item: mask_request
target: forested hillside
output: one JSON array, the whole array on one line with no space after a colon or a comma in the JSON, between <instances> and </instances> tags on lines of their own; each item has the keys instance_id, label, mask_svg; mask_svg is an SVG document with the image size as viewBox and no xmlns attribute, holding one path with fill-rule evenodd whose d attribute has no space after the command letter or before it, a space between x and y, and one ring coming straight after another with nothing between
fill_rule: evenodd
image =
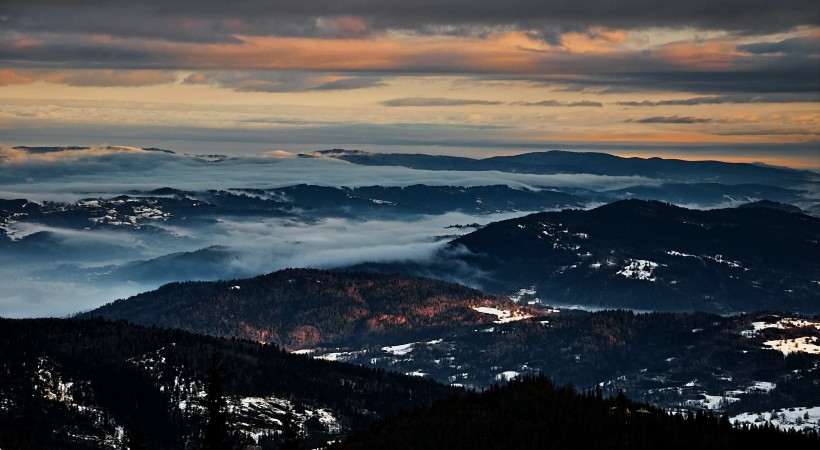
<instances>
[{"instance_id":1,"label":"forested hillside","mask_svg":"<svg viewBox=\"0 0 820 450\"><path fill-rule=\"evenodd\" d=\"M820 291L818 284L820 265L820 218L766 207L751 207L710 210L693 210L655 201L618 201L595 209L544 212L495 223L452 241L452 247L470 250L455 257L462 264L468 264L484 275L478 282L491 291L513 291L533 287L544 303L668 311L705 311L723 313L769 310L814 314L820 312Z\"/></svg>"},{"instance_id":2,"label":"forested hillside","mask_svg":"<svg viewBox=\"0 0 820 450\"><path fill-rule=\"evenodd\" d=\"M504 386L441 401L380 423L363 432L356 433L331 448L351 450L364 449L468 449L473 450L518 449L682 449L811 448L820 444L816 433L803 434L779 432L767 426L760 428L733 428L727 418L704 413L680 415L671 415L650 405L633 402L621 395L605 398L598 392L577 393L572 386L558 386L545 377L533 377L511 382Z\"/></svg>"},{"instance_id":3,"label":"forested hillside","mask_svg":"<svg viewBox=\"0 0 820 450\"><path fill-rule=\"evenodd\" d=\"M236 446L256 444L273 449L290 416L295 431L306 442L320 442L408 408L460 392L456 388L393 373L288 354L273 345L203 336L182 331L151 328L101 320L58 319L0 320L0 449L85 449L118 448L131 441L152 449L201 449L213 374L212 363L216 358L224 392L225 438Z\"/></svg>"},{"instance_id":4,"label":"forested hillside","mask_svg":"<svg viewBox=\"0 0 820 450\"><path fill-rule=\"evenodd\" d=\"M350 272L333 272L305 269L289 269L250 279L228 281L171 283L157 290L106 305L83 315L127 320L141 324L180 328L218 336L237 337L278 344L290 349L310 348L322 343L331 343L353 339L361 343L372 337L417 331L428 334L448 328L489 323L492 317L475 311L472 307L485 306L520 308L508 299L488 294L455 284L422 278Z\"/></svg>"}]
</instances>

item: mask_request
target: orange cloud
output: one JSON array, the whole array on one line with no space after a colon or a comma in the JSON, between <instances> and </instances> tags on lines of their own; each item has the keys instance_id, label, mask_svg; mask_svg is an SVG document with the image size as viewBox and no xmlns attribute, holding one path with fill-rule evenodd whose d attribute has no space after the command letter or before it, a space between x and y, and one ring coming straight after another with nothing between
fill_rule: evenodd
<instances>
[{"instance_id":1,"label":"orange cloud","mask_svg":"<svg viewBox=\"0 0 820 450\"><path fill-rule=\"evenodd\" d=\"M173 82L177 78L173 72L154 70L101 70L97 69L83 70L49 71L24 71L24 72L2 69L0 73L0 86L18 84L28 84L39 81L54 84L61 84L73 86L88 87L130 87L149 86Z\"/></svg>"},{"instance_id":2,"label":"orange cloud","mask_svg":"<svg viewBox=\"0 0 820 450\"><path fill-rule=\"evenodd\" d=\"M679 42L668 44L660 48L653 50L652 54L661 58L672 64L693 68L709 70L724 69L731 67L733 63L746 54L737 51L734 44L729 42L723 42L714 41L703 43Z\"/></svg>"},{"instance_id":3,"label":"orange cloud","mask_svg":"<svg viewBox=\"0 0 820 450\"><path fill-rule=\"evenodd\" d=\"M43 44L42 43L42 41L34 39L23 39L16 41L13 45L18 48L26 48L35 46Z\"/></svg>"},{"instance_id":4,"label":"orange cloud","mask_svg":"<svg viewBox=\"0 0 820 450\"><path fill-rule=\"evenodd\" d=\"M820 114L813 113L811 114L801 114L790 116L788 120L791 123L797 124L814 125L820 125Z\"/></svg>"},{"instance_id":5,"label":"orange cloud","mask_svg":"<svg viewBox=\"0 0 820 450\"><path fill-rule=\"evenodd\" d=\"M575 32L562 35L561 44L564 48L574 53L588 53L597 54L612 53L618 51L618 46L627 40L629 33L625 30L614 30L597 27L582 33Z\"/></svg>"},{"instance_id":6,"label":"orange cloud","mask_svg":"<svg viewBox=\"0 0 820 450\"><path fill-rule=\"evenodd\" d=\"M701 131L654 131L640 132L609 129L600 131L571 133L562 133L539 136L544 140L558 140L572 142L652 143L660 145L677 144L732 144L747 143L751 144L762 143L785 143L804 142L815 138L797 132L790 134L739 133L713 134Z\"/></svg>"},{"instance_id":7,"label":"orange cloud","mask_svg":"<svg viewBox=\"0 0 820 450\"><path fill-rule=\"evenodd\" d=\"M7 69L0 69L0 86L12 85L17 84L27 84L31 83L35 80L29 75Z\"/></svg>"},{"instance_id":8,"label":"orange cloud","mask_svg":"<svg viewBox=\"0 0 820 450\"><path fill-rule=\"evenodd\" d=\"M176 54L187 66L205 69L220 69L226 67L246 69L312 70L373 70L377 71L404 70L420 67L426 70L435 70L437 66L444 70L475 70L485 72L534 72L543 69L544 54L529 51L521 45L528 42L520 32L486 38L434 37L381 37L365 39L334 40L330 39L241 36L241 44L225 43L200 45L155 43L159 50Z\"/></svg>"},{"instance_id":9,"label":"orange cloud","mask_svg":"<svg viewBox=\"0 0 820 450\"><path fill-rule=\"evenodd\" d=\"M148 86L169 83L175 81L175 75L169 72L154 70L82 70L78 71L60 72L50 74L46 77L46 81L57 84L65 84L73 86L118 87L129 87Z\"/></svg>"}]
</instances>

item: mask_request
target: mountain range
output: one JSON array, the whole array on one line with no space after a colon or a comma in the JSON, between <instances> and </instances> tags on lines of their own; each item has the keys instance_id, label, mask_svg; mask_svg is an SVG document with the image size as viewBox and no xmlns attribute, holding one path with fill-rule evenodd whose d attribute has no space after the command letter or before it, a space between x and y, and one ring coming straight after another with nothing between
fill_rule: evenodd
<instances>
[{"instance_id":1,"label":"mountain range","mask_svg":"<svg viewBox=\"0 0 820 450\"><path fill-rule=\"evenodd\" d=\"M764 184L785 185L804 182L808 178L816 178L816 173L785 168L743 163L730 163L719 161L690 161L659 158L620 157L604 153L588 152L571 152L558 150L528 153L510 156L498 156L481 159L462 157L412 154L374 153L339 149L302 154L303 157L331 157L362 165L385 166L399 166L427 170L495 171L537 174L589 174L619 176L632 176L636 175L673 181L690 181L694 178L710 182L733 184L752 182Z\"/></svg>"},{"instance_id":2,"label":"mountain range","mask_svg":"<svg viewBox=\"0 0 820 450\"><path fill-rule=\"evenodd\" d=\"M126 320L152 326L177 327L223 337L242 337L265 342L282 343L292 350L315 358L352 363L431 379L451 385L480 389L521 376L544 374L559 382L571 382L584 389L597 386L608 396L623 391L630 397L669 409L706 409L738 416L756 411L820 405L815 387L820 381L820 320L770 313L730 316L701 313L662 313L640 314L622 310L593 312L551 308L525 299L526 291L509 299L434 280L368 273L286 270L261 277L227 282L176 283L98 308L82 316ZM810 428L815 426L814 419L803 422Z\"/></svg>"},{"instance_id":3,"label":"mountain range","mask_svg":"<svg viewBox=\"0 0 820 450\"><path fill-rule=\"evenodd\" d=\"M760 204L749 207L708 210L688 209L657 201L628 200L616 202L593 209L544 212L493 223L451 241L434 266L406 264L363 264L356 268L426 274L448 274L448 267L472 266L475 275L468 282L493 292L511 293L524 289L529 299L543 304L592 308L624 308L655 311L707 311L723 313L763 310L775 310L814 314L820 312L820 219Z\"/></svg>"}]
</instances>

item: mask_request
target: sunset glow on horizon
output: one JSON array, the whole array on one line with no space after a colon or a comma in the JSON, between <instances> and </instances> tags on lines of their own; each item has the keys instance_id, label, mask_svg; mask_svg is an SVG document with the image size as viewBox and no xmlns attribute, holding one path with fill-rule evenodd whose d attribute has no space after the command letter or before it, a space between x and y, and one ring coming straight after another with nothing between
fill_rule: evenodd
<instances>
[{"instance_id":1,"label":"sunset glow on horizon","mask_svg":"<svg viewBox=\"0 0 820 450\"><path fill-rule=\"evenodd\" d=\"M253 155L272 150L307 151L337 147L382 152L415 152L479 157L547 150L599 151L625 156L715 159L820 169L820 11L812 1L748 3L697 1L661 9L647 1L573 3L520 0L505 3L461 1L400 3L391 1L242 1L228 7L216 1L83 2L78 4L47 0L8 0L0 8L0 145L125 145Z\"/></svg>"}]
</instances>

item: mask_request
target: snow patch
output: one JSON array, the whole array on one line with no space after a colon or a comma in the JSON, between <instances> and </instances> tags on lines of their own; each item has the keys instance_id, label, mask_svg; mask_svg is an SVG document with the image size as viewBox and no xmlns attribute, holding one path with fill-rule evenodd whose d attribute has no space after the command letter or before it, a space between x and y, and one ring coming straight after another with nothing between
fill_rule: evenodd
<instances>
[{"instance_id":1,"label":"snow patch","mask_svg":"<svg viewBox=\"0 0 820 450\"><path fill-rule=\"evenodd\" d=\"M764 348L781 351L785 355L792 353L798 353L802 352L811 354L820 355L820 345L818 345L818 338L815 336L805 336L807 337L802 337L790 339L771 340L763 343Z\"/></svg>"},{"instance_id":2,"label":"snow patch","mask_svg":"<svg viewBox=\"0 0 820 450\"><path fill-rule=\"evenodd\" d=\"M653 277L653 272L659 265L656 263L648 260L634 259L629 259L626 266L616 273L630 279L650 281L654 281L657 279Z\"/></svg>"},{"instance_id":3,"label":"snow patch","mask_svg":"<svg viewBox=\"0 0 820 450\"><path fill-rule=\"evenodd\" d=\"M495 379L498 381L508 381L513 379L520 375L520 373L516 371L508 370L510 371L506 371L496 374Z\"/></svg>"},{"instance_id":4,"label":"snow patch","mask_svg":"<svg viewBox=\"0 0 820 450\"><path fill-rule=\"evenodd\" d=\"M493 322L495 323L502 324L527 319L534 316L518 311L503 310L490 307L472 307L472 309L478 312L486 314L494 315L499 319Z\"/></svg>"},{"instance_id":5,"label":"snow patch","mask_svg":"<svg viewBox=\"0 0 820 450\"><path fill-rule=\"evenodd\" d=\"M813 327L820 330L820 322L811 321L803 319L791 318L780 318L775 322L771 323L762 321L756 321L751 323L753 329L749 330L744 330L739 333L745 337L754 337L761 331L765 329L785 329L788 327L795 327L799 328L808 327Z\"/></svg>"},{"instance_id":6,"label":"snow patch","mask_svg":"<svg viewBox=\"0 0 820 450\"><path fill-rule=\"evenodd\" d=\"M524 288L520 289L513 295L508 298L513 301L517 303L521 301L525 296L534 296L537 292L533 286L529 288Z\"/></svg>"}]
</instances>

